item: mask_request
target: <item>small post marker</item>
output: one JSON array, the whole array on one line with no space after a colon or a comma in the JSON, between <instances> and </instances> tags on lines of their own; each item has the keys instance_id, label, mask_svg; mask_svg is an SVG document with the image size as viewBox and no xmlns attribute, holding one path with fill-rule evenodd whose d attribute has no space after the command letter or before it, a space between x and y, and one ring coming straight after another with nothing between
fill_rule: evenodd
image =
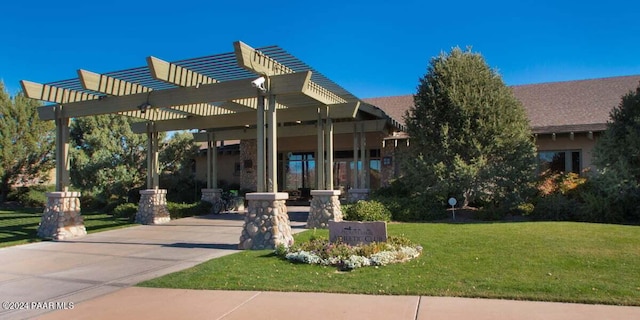
<instances>
[{"instance_id":1,"label":"small post marker","mask_svg":"<svg viewBox=\"0 0 640 320\"><path fill-rule=\"evenodd\" d=\"M454 222L455 220L455 205L457 204L457 200L453 197L451 197L450 199L449 197L448 204L452 207L453 217Z\"/></svg>"}]
</instances>

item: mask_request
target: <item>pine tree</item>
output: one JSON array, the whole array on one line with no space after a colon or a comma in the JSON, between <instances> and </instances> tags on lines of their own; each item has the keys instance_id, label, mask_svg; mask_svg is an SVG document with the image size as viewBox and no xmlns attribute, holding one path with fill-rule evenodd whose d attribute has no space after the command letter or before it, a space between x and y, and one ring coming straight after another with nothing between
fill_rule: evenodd
<instances>
[{"instance_id":1,"label":"pine tree","mask_svg":"<svg viewBox=\"0 0 640 320\"><path fill-rule=\"evenodd\" d=\"M604 210L593 210L594 221L614 222L631 221L637 222L640 218L640 84L636 89L623 96L619 105L610 112L610 120L604 133L598 140L594 149L594 163L597 169L592 181L592 192L594 196L592 202L599 205L591 207L599 207Z\"/></svg>"},{"instance_id":2,"label":"pine tree","mask_svg":"<svg viewBox=\"0 0 640 320\"><path fill-rule=\"evenodd\" d=\"M437 204L444 204L448 197L462 198L464 206L474 203L485 204L509 208L525 200L535 178L535 147L524 108L514 96L510 88L505 85L499 74L490 68L480 54L455 48L448 54L444 53L432 59L425 76L421 78L414 99L414 105L404 117L411 140L409 155L403 164L409 185L414 186L417 195Z\"/></svg>"},{"instance_id":3,"label":"pine tree","mask_svg":"<svg viewBox=\"0 0 640 320\"><path fill-rule=\"evenodd\" d=\"M53 150L55 138L53 122L39 120L37 109L39 102L26 98L21 92L12 99L5 88L4 83L0 82L0 202L5 200L12 185L20 183L29 184L47 180L49 171L55 166L53 160L54 154Z\"/></svg>"},{"instance_id":4,"label":"pine tree","mask_svg":"<svg viewBox=\"0 0 640 320\"><path fill-rule=\"evenodd\" d=\"M594 152L594 163L599 169L606 170L611 170L615 167L626 168L628 177L638 183L640 183L640 84L634 92L630 92L622 97L620 104L611 111L610 118L607 128L603 135L597 142Z\"/></svg>"}]
</instances>

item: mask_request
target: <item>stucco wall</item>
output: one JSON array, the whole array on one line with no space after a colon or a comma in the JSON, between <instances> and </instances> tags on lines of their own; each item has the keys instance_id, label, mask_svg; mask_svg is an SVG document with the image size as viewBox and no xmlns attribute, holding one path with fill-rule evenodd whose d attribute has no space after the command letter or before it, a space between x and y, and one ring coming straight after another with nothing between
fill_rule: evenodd
<instances>
[{"instance_id":1,"label":"stucco wall","mask_svg":"<svg viewBox=\"0 0 640 320\"><path fill-rule=\"evenodd\" d=\"M536 139L535 143L538 151L571 151L569 150L581 151L581 171L588 167L594 168L592 163L593 155L593 149L600 133L593 133L593 139L590 139L587 133L575 133L572 141L569 133L564 133L562 134L556 134L555 142L551 134L539 134Z\"/></svg>"}]
</instances>

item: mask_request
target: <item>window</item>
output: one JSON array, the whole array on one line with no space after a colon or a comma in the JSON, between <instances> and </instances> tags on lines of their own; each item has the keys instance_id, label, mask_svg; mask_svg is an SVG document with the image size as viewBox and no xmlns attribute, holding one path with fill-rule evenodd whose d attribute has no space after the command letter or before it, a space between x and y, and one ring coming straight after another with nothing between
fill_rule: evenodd
<instances>
[{"instance_id":1,"label":"window","mask_svg":"<svg viewBox=\"0 0 640 320\"><path fill-rule=\"evenodd\" d=\"M556 172L569 172L580 173L581 169L581 151L541 151L537 153L540 165L540 172L545 172L543 171L550 170Z\"/></svg>"}]
</instances>

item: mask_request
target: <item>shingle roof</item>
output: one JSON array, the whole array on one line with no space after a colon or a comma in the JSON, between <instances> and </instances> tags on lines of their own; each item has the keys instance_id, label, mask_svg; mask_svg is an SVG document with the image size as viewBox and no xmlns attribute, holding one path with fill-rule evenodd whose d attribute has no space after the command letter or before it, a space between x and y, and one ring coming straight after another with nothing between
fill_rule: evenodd
<instances>
[{"instance_id":1,"label":"shingle roof","mask_svg":"<svg viewBox=\"0 0 640 320\"><path fill-rule=\"evenodd\" d=\"M512 86L513 93L522 103L527 112L531 127L534 133L601 131L605 129L611 109L620 103L621 97L638 86L640 82L640 75L594 79ZM403 115L413 104L413 95L372 98L363 100L382 109L390 116L399 122L404 123Z\"/></svg>"}]
</instances>

